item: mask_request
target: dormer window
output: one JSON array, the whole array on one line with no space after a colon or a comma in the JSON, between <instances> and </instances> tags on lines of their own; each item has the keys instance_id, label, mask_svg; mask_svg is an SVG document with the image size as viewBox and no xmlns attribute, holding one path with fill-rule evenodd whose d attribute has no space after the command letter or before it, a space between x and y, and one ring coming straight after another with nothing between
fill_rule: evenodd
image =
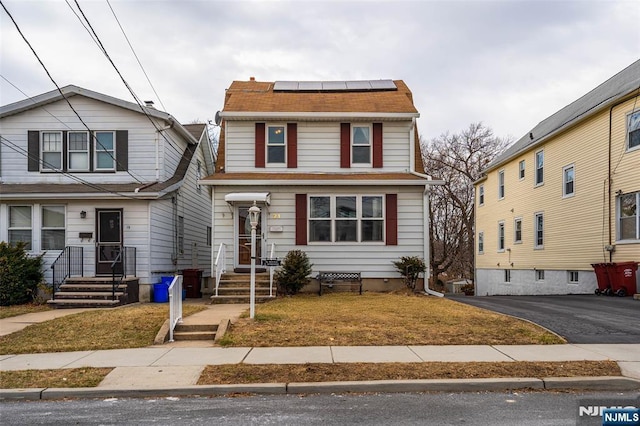
<instances>
[{"instance_id":1,"label":"dormer window","mask_svg":"<svg viewBox=\"0 0 640 426\"><path fill-rule=\"evenodd\" d=\"M286 149L285 126L278 125L276 126L268 126L267 137L267 164L284 164L286 161Z\"/></svg>"},{"instance_id":2,"label":"dormer window","mask_svg":"<svg viewBox=\"0 0 640 426\"><path fill-rule=\"evenodd\" d=\"M352 164L371 164L371 132L369 126L354 125L352 128Z\"/></svg>"}]
</instances>

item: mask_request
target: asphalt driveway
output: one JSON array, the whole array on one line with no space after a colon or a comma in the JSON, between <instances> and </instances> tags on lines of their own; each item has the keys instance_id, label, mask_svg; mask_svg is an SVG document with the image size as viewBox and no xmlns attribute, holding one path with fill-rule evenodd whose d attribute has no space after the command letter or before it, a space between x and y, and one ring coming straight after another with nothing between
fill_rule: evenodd
<instances>
[{"instance_id":1,"label":"asphalt driveway","mask_svg":"<svg viewBox=\"0 0 640 426\"><path fill-rule=\"evenodd\" d=\"M627 297L626 298L590 295L533 296L488 296L474 297L459 295L447 295L447 298L475 306L529 320L546 328L562 336L570 343L604 343L608 344L619 343L640 343L640 301Z\"/></svg>"}]
</instances>

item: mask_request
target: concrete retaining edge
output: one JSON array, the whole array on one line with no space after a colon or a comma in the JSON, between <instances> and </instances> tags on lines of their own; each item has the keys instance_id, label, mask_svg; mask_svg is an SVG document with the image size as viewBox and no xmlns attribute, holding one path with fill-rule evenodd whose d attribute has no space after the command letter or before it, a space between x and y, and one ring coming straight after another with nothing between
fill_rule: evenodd
<instances>
[{"instance_id":1,"label":"concrete retaining edge","mask_svg":"<svg viewBox=\"0 0 640 426\"><path fill-rule=\"evenodd\" d=\"M505 378L471 379L411 380L360 381L343 382L285 383L210 385L196 385L171 388L126 389L100 388L44 388L22 389L0 389L0 400L50 400L70 398L132 398L178 396L199 396L237 394L294 394L317 393L349 393L372 392L398 393L425 392L457 392L502 391L520 389L535 389L542 390L565 389L608 391L621 391L640 390L640 380L623 377L580 377L558 378Z\"/></svg>"}]
</instances>

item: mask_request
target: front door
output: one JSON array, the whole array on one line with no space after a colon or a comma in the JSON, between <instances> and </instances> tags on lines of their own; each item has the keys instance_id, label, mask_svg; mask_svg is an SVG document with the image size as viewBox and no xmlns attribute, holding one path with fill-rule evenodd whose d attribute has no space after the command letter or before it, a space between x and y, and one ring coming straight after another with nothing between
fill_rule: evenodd
<instances>
[{"instance_id":1,"label":"front door","mask_svg":"<svg viewBox=\"0 0 640 426\"><path fill-rule=\"evenodd\" d=\"M238 238L237 242L238 258L238 265L240 268L245 267L249 267L251 263L251 227L249 215L249 210L250 206L238 206L237 211L237 234ZM262 238L262 231L261 229L262 221L260 216L258 222L256 229L256 265L261 266Z\"/></svg>"},{"instance_id":2,"label":"front door","mask_svg":"<svg viewBox=\"0 0 640 426\"><path fill-rule=\"evenodd\" d=\"M122 259L118 257L122 248L123 237L122 232L122 209L96 209L96 215L97 219L96 226L96 275L112 275L112 264L116 261L114 269L117 274L122 273L123 269L122 264Z\"/></svg>"}]
</instances>

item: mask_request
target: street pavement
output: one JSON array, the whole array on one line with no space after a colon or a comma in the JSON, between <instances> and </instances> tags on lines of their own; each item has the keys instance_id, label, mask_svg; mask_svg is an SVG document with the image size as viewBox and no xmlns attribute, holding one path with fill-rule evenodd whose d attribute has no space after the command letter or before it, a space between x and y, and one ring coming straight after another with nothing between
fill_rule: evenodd
<instances>
[{"instance_id":1,"label":"street pavement","mask_svg":"<svg viewBox=\"0 0 640 426\"><path fill-rule=\"evenodd\" d=\"M268 393L380 392L456 391L500 390L529 388L540 389L640 390L640 344L575 344L553 345L439 345L278 347L216 347L210 342L176 342L143 348L12 355L0 355L0 371L12 371L34 369L59 369L89 367L110 367L114 368L96 388L35 389L0 389L0 399L52 399L70 397L87 397L226 394L239 392ZM202 386L196 384L201 373L207 365L244 364L294 364L317 363L373 363L392 362L417 363L438 361L454 362L576 361L584 360L600 361L611 360L619 363L623 377L556 378L465 379L352 382L256 384ZM225 318L235 320L248 306L209 305L207 310L188 317L191 323L200 322L214 324ZM8 320L0 320L0 330L4 330ZM53 310L49 315L59 315L60 310ZM40 319L45 321L48 313L42 313ZM11 323L21 322L15 317Z\"/></svg>"}]
</instances>

